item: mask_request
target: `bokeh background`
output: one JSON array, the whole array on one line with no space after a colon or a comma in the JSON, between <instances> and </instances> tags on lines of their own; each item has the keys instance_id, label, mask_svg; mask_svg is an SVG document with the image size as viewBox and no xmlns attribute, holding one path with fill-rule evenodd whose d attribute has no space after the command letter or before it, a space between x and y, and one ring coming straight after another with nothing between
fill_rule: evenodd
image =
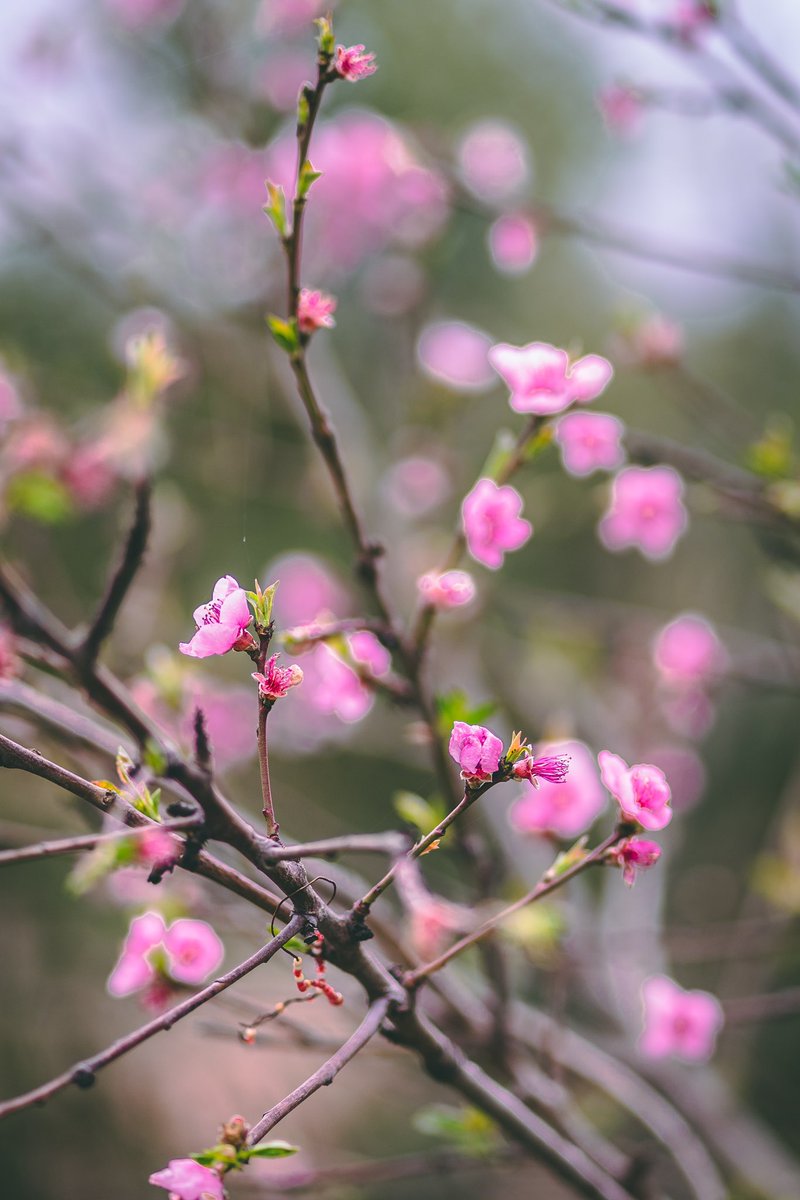
<instances>
[{"instance_id":1,"label":"bokeh background","mask_svg":"<svg viewBox=\"0 0 800 1200\"><path fill-rule=\"evenodd\" d=\"M788 291L661 264L537 227L535 262L512 273L499 269L486 238L494 218L542 204L623 230L648 246L684 248L691 262L712 254L800 272L796 181L783 146L742 115L646 108L626 136L605 123L596 96L620 76L668 90L705 87L687 56L581 23L546 1L340 2L336 36L374 49L381 68L367 83L333 88L311 159L327 172L310 204L306 280L337 293L337 330L315 338L310 365L337 426L368 525L389 547L384 570L399 609L413 611L416 578L446 550L459 506L501 430L517 428L501 384L481 366L480 337L455 354L429 351L437 322L465 322L491 341L540 341L610 355L618 372L601 405L629 424L744 464L768 429L789 478L797 407L797 298ZM283 311L282 267L262 208L265 176L286 174L295 91L313 69L312 5L213 0L5 0L0 17L0 345L4 371L3 546L66 622L90 615L130 503L124 455L86 469L96 489L71 482L62 460L90 452L118 408L129 336L155 326L185 365L148 440L156 471L154 541L108 654L143 697L217 696L227 790L251 814L260 808L241 662L178 663L174 652L218 575L280 580L278 623L361 612L348 545L280 354L265 334L265 311ZM576 885L513 943L514 972L523 995L637 1062L640 980L658 970L731 1001L800 985L800 845L797 645L800 579L786 545L731 518L711 487L690 485L691 529L666 563L606 552L595 535L608 482L570 478L550 446L516 480L536 534L497 577L479 569L476 606L439 622L430 665L440 694L462 687L475 702L496 701L493 727L537 737L576 734L591 746L672 765L678 817L663 835L663 864L628 892L612 872ZM249 1048L235 1041L237 1014L219 1006L108 1069L92 1092L67 1094L0 1127L3 1191L19 1200L148 1196L147 1174L171 1158L210 1143L222 1117L258 1114L315 1066L321 1051L271 1041ZM131 906L148 902L142 881L76 896L64 889L71 864L60 860L2 872L2 1093L9 1096L44 1079L139 1022L141 1010L104 992ZM300 689L281 713L272 769L284 830L299 838L397 826L396 793L435 790L409 715L379 702L353 725L302 700ZM800 1019L790 1011L778 1018L730 1020L711 1066L662 1070L657 1079L702 1124L725 1112L721 1141L744 1135L762 1194L790 1195L797 1180ZM317 1165L432 1147L414 1115L431 1102L453 1102L398 1052L377 1048L280 1128ZM673 711L650 658L653 633L685 609L713 621L734 665L701 716ZM48 787L11 774L0 781L2 833L83 831L86 815ZM234 964L263 933L263 919L192 881L171 881L171 902L213 921ZM371 1195L562 1194L535 1169L379 1185ZM478 193L466 187L464 137L488 119L517 137L507 168ZM686 350L678 363L653 370L631 346L631 330L657 311L682 327ZM511 834L505 796L497 795L490 824L513 861L510 896L548 864L552 848ZM779 2L740 6L778 57L797 41L798 13ZM56 746L27 718L3 710L2 729L87 771L90 763ZM643 1137L590 1092L581 1098L608 1132L635 1146ZM431 864L429 880L456 901L470 892L454 861ZM245 989L266 1005L290 990L288 963ZM334 1037L350 1028L351 1010L319 1015L314 1025ZM753 1179L735 1194L759 1195Z\"/></svg>"}]
</instances>

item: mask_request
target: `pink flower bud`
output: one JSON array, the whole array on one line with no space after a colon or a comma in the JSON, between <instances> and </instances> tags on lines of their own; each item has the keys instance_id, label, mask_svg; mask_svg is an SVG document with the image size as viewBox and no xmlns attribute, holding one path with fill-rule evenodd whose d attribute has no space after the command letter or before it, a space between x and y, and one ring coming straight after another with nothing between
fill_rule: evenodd
<instances>
[{"instance_id":1,"label":"pink flower bud","mask_svg":"<svg viewBox=\"0 0 800 1200\"><path fill-rule=\"evenodd\" d=\"M375 57L374 53L365 53L365 44L357 44L350 47L339 45L335 48L334 69L341 77L349 82L356 82L373 74L378 69L374 61Z\"/></svg>"},{"instance_id":2,"label":"pink flower bud","mask_svg":"<svg viewBox=\"0 0 800 1200\"><path fill-rule=\"evenodd\" d=\"M637 870L646 869L655 865L661 856L661 848L657 843L634 836L621 841L608 852L608 858L623 870L623 882L630 887L634 885Z\"/></svg>"},{"instance_id":3,"label":"pink flower bud","mask_svg":"<svg viewBox=\"0 0 800 1200\"><path fill-rule=\"evenodd\" d=\"M462 506L462 522L468 550L474 559L493 570L502 566L506 552L520 548L530 537L533 532L532 524L520 516L523 504L522 498L514 488L508 485L500 487L491 478L481 478L464 500Z\"/></svg>"},{"instance_id":4,"label":"pink flower bud","mask_svg":"<svg viewBox=\"0 0 800 1200\"><path fill-rule=\"evenodd\" d=\"M642 1053L650 1058L677 1057L686 1061L707 1061L713 1053L717 1036L723 1024L724 1016L720 1003L714 996L704 991L686 991L667 976L655 976L646 980L641 988L644 1013L644 1029L639 1043Z\"/></svg>"},{"instance_id":5,"label":"pink flower bud","mask_svg":"<svg viewBox=\"0 0 800 1200\"><path fill-rule=\"evenodd\" d=\"M299 330L305 334L311 334L316 330L322 328L331 328L335 326L334 314L338 303L335 298L320 291L303 288L299 294L297 319Z\"/></svg>"},{"instance_id":6,"label":"pink flower bud","mask_svg":"<svg viewBox=\"0 0 800 1200\"><path fill-rule=\"evenodd\" d=\"M462 777L470 786L490 780L499 767L504 748L501 740L484 727L476 725L470 725L462 721L455 721L449 744L449 753L461 768Z\"/></svg>"},{"instance_id":7,"label":"pink flower bud","mask_svg":"<svg viewBox=\"0 0 800 1200\"><path fill-rule=\"evenodd\" d=\"M230 575L220 578L215 585L211 601L197 608L193 614L197 630L189 643L180 643L179 648L182 653L193 657L202 658L226 653L231 650L245 650L255 646L255 641L246 630L252 619L246 593Z\"/></svg>"},{"instance_id":8,"label":"pink flower bud","mask_svg":"<svg viewBox=\"0 0 800 1200\"><path fill-rule=\"evenodd\" d=\"M468 605L475 597L475 586L471 576L466 571L452 570L440 574L433 572L428 573L419 578L417 586L424 604L440 609L448 609Z\"/></svg>"}]
</instances>

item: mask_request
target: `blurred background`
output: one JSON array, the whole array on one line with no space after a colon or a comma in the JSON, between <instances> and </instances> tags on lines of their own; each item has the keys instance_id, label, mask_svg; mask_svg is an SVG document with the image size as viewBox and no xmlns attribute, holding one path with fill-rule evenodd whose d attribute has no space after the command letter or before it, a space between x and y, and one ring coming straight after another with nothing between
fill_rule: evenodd
<instances>
[{"instance_id":1,"label":"blurred background","mask_svg":"<svg viewBox=\"0 0 800 1200\"><path fill-rule=\"evenodd\" d=\"M735 58L712 27L682 49L583 22L544 0L406 0L401 4L342 0L335 13L337 40L366 43L381 68L368 82L331 88L310 157L323 173L309 204L304 282L337 294L336 331L315 337L310 368L336 424L368 526L388 547L385 574L398 610L413 613L417 577L443 558L464 496L502 433L520 428L485 354L491 343L542 341L611 358L617 375L599 404L630 426L706 451L763 476L787 506L796 503L797 325L800 261L797 176L788 105L777 130L718 98ZM155 467L155 526L150 552L106 654L146 707L184 736L193 703L205 703L227 792L251 815L260 811L249 692L241 661L179 659L176 650L219 575L281 582L275 609L279 626L362 612L349 546L282 358L265 331L266 311L285 312L282 264L263 206L265 178L289 180L297 87L313 73L315 4L304 0L5 0L0 18L0 503L4 549L64 621L76 625L91 614L130 506L130 479L145 453ZM573 738L663 766L672 781L677 818L662 836L663 862L628 892L614 871L582 881L507 936L520 994L648 1072L710 1139L741 1197L797 1194L797 1133L800 977L799 573L789 543L735 518L713 487L689 483L690 529L665 563L606 551L596 537L609 480L572 478L550 445L515 480L536 534L496 575L476 567L477 601L438 622L430 664L437 693L497 704L491 728L541 739ZM316 1066L322 1052L271 1033L250 1047L236 1041L238 1013L220 1003L107 1070L91 1093L67 1093L0 1126L4 1187L19 1200L151 1195L146 1176L168 1160L209 1144L232 1111L255 1117ZM113 1000L103 988L132 913L157 902L143 875L81 891L62 858L0 873L3 1002L0 1047L3 1096L34 1086L144 1019L135 999ZM437 802L425 751L409 713L365 694L358 722L343 721L307 657L308 682L275 710L273 781L285 833L301 839L399 826L398 792ZM419 1111L457 1102L397 1050L377 1046L278 1130L315 1166L449 1146L447 1124ZM638 1056L641 980L656 971L716 994L730 1017L711 1065L653 1067ZM689 610L712 622L728 658L724 680L692 692L670 689L653 664L652 641L663 625ZM85 813L41 782L9 773L0 783L5 842L86 830ZM167 880L157 900L213 922L234 965L265 934L263 917L189 878ZM562 1195L562 1188L534 1167L489 1173L479 1166L463 1175L364 1186L361 1195ZM511 829L512 787L493 793L490 827L512 862L506 897L518 895L552 860L552 843ZM132 398L130 338L155 329L178 362L175 382L144 416ZM787 71L800 30L791 0L739 8ZM5 703L1 728L94 778L107 778L109 761L65 750ZM590 1087L576 1083L579 1101L610 1137L639 1148L645 1135ZM288 959L242 989L259 1008L292 992ZM424 873L452 901L469 901L469 881L445 855ZM345 1037L361 1001L314 1017L315 1030ZM242 1195L293 1170L299 1159L252 1167ZM710 75L701 61L707 44L723 65ZM378 861L344 863L377 878ZM762 81L748 75L754 94L772 105ZM669 18L666 1L637 10ZM779 1013L759 998L784 991Z\"/></svg>"}]
</instances>

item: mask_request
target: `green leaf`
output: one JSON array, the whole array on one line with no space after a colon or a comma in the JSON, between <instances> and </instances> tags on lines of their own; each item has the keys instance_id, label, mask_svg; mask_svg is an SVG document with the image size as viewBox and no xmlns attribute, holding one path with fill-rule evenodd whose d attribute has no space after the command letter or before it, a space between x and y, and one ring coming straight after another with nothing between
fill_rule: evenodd
<instances>
[{"instance_id":1,"label":"green leaf","mask_svg":"<svg viewBox=\"0 0 800 1200\"><path fill-rule=\"evenodd\" d=\"M73 507L70 495L66 487L59 481L43 473L33 471L14 476L8 485L5 498L9 509L46 524L58 524L72 514Z\"/></svg>"},{"instance_id":2,"label":"green leaf","mask_svg":"<svg viewBox=\"0 0 800 1200\"><path fill-rule=\"evenodd\" d=\"M152 739L148 739L143 752L143 763L150 773L154 775L163 775L167 768L167 759L161 747Z\"/></svg>"},{"instance_id":3,"label":"green leaf","mask_svg":"<svg viewBox=\"0 0 800 1200\"><path fill-rule=\"evenodd\" d=\"M315 170L309 160L305 160L301 168L298 181L298 196L303 199L307 196L310 189L314 182L321 177L323 173Z\"/></svg>"},{"instance_id":4,"label":"green leaf","mask_svg":"<svg viewBox=\"0 0 800 1200\"><path fill-rule=\"evenodd\" d=\"M496 702L490 701L477 705L471 705L467 693L463 690L458 689L435 697L439 728L442 736L449 736L450 732L455 721L463 721L468 724L481 724L491 716L496 709Z\"/></svg>"},{"instance_id":5,"label":"green leaf","mask_svg":"<svg viewBox=\"0 0 800 1200\"><path fill-rule=\"evenodd\" d=\"M281 1158L293 1155L298 1152L299 1148L283 1141L275 1141L264 1145L251 1148L246 1148L240 1151L240 1158L246 1161L251 1158Z\"/></svg>"},{"instance_id":6,"label":"green leaf","mask_svg":"<svg viewBox=\"0 0 800 1200\"><path fill-rule=\"evenodd\" d=\"M286 201L283 187L268 180L265 183L268 195L268 202L262 209L272 222L278 234L282 239L287 236L288 228L286 216Z\"/></svg>"},{"instance_id":7,"label":"green leaf","mask_svg":"<svg viewBox=\"0 0 800 1200\"><path fill-rule=\"evenodd\" d=\"M398 791L393 798L393 807L401 819L414 827L423 834L436 827L437 823L445 814L443 809L436 806L417 794L407 791Z\"/></svg>"},{"instance_id":8,"label":"green leaf","mask_svg":"<svg viewBox=\"0 0 800 1200\"><path fill-rule=\"evenodd\" d=\"M267 324L271 334L277 345L291 355L298 349L299 341L297 326L294 320L288 321L269 313L267 317Z\"/></svg>"},{"instance_id":9,"label":"green leaf","mask_svg":"<svg viewBox=\"0 0 800 1200\"><path fill-rule=\"evenodd\" d=\"M332 23L330 19L326 17L319 17L314 22L318 29L318 50L321 58L328 59L332 57L335 47L335 42Z\"/></svg>"},{"instance_id":10,"label":"green leaf","mask_svg":"<svg viewBox=\"0 0 800 1200\"><path fill-rule=\"evenodd\" d=\"M473 1107L456 1108L444 1105L431 1105L419 1111L413 1118L413 1124L419 1132L438 1138L456 1147L465 1154L476 1157L491 1155L497 1148L498 1138L495 1123L483 1113Z\"/></svg>"}]
</instances>

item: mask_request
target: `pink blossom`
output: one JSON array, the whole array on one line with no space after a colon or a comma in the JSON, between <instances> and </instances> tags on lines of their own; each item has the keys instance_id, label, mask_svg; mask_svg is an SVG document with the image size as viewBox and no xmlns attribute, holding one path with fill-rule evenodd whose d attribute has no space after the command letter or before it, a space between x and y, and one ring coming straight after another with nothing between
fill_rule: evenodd
<instances>
[{"instance_id":1,"label":"pink blossom","mask_svg":"<svg viewBox=\"0 0 800 1200\"><path fill-rule=\"evenodd\" d=\"M725 1019L719 1000L711 994L701 990L687 991L666 976L654 976L647 979L642 986L642 997L644 1012L644 1029L639 1043L642 1053L651 1058L677 1057L687 1061L707 1061L714 1052L716 1039Z\"/></svg>"},{"instance_id":2,"label":"pink blossom","mask_svg":"<svg viewBox=\"0 0 800 1200\"><path fill-rule=\"evenodd\" d=\"M384 483L385 491L394 508L405 516L414 517L424 515L443 501L450 491L450 481L444 467L435 459L418 456L413 456L401 460L388 470Z\"/></svg>"},{"instance_id":3,"label":"pink blossom","mask_svg":"<svg viewBox=\"0 0 800 1200\"><path fill-rule=\"evenodd\" d=\"M609 851L609 859L622 868L624 883L628 886L634 886L637 870L646 869L655 865L661 856L661 847L656 843L636 836L624 839Z\"/></svg>"},{"instance_id":4,"label":"pink blossom","mask_svg":"<svg viewBox=\"0 0 800 1200\"><path fill-rule=\"evenodd\" d=\"M522 214L507 214L500 217L491 225L488 235L489 248L494 264L499 271L511 275L523 274L533 265L538 253L538 234L535 226L529 218Z\"/></svg>"},{"instance_id":5,"label":"pink blossom","mask_svg":"<svg viewBox=\"0 0 800 1200\"><path fill-rule=\"evenodd\" d=\"M599 526L599 537L608 550L617 551L632 547L638 548L644 556L652 560L660 560L669 556L688 525L688 514L683 502L684 484L679 474L669 466L633 467L624 468L613 480L610 505Z\"/></svg>"},{"instance_id":6,"label":"pink blossom","mask_svg":"<svg viewBox=\"0 0 800 1200\"><path fill-rule=\"evenodd\" d=\"M601 394L612 378L613 370L610 363L602 356L590 354L571 364L566 351L545 343L533 342L521 348L502 343L493 346L489 352L489 361L510 388L510 406L517 412L550 415L563 411L573 403L587 403Z\"/></svg>"},{"instance_id":7,"label":"pink blossom","mask_svg":"<svg viewBox=\"0 0 800 1200\"><path fill-rule=\"evenodd\" d=\"M420 595L424 603L438 609L448 609L469 604L475 597L475 585L473 579L466 571L451 570L443 573L430 572L420 577L417 584Z\"/></svg>"},{"instance_id":8,"label":"pink blossom","mask_svg":"<svg viewBox=\"0 0 800 1200\"><path fill-rule=\"evenodd\" d=\"M126 996L145 987L156 979L156 971L149 957L151 952L162 943L166 929L163 919L159 913L151 911L136 917L132 920L119 958L107 982L107 989L110 994L117 997Z\"/></svg>"},{"instance_id":9,"label":"pink blossom","mask_svg":"<svg viewBox=\"0 0 800 1200\"><path fill-rule=\"evenodd\" d=\"M478 481L462 503L462 524L469 552L474 559L491 569L499 569L503 564L505 552L518 549L529 539L533 532L531 523L520 516L523 504L521 495L511 485L499 486L490 478L483 478Z\"/></svg>"},{"instance_id":10,"label":"pink blossom","mask_svg":"<svg viewBox=\"0 0 800 1200\"><path fill-rule=\"evenodd\" d=\"M676 0L669 20L680 37L687 43L691 43L696 40L697 36L715 22L716 16L713 0Z\"/></svg>"},{"instance_id":11,"label":"pink blossom","mask_svg":"<svg viewBox=\"0 0 800 1200\"><path fill-rule=\"evenodd\" d=\"M149 866L174 864L178 859L182 850L182 845L179 839L164 830L156 826L135 837L135 846L139 862Z\"/></svg>"},{"instance_id":12,"label":"pink blossom","mask_svg":"<svg viewBox=\"0 0 800 1200\"><path fill-rule=\"evenodd\" d=\"M86 510L97 509L108 500L118 480L118 475L113 463L113 458L105 441L95 441L76 446L64 467L63 479L72 497L78 506Z\"/></svg>"},{"instance_id":13,"label":"pink blossom","mask_svg":"<svg viewBox=\"0 0 800 1200\"><path fill-rule=\"evenodd\" d=\"M623 818L636 822L648 830L660 830L669 824L673 814L670 807L671 793L670 788L662 771L651 764L640 763L629 767L622 758L608 751L601 751L598 756L603 784L618 801Z\"/></svg>"},{"instance_id":14,"label":"pink blossom","mask_svg":"<svg viewBox=\"0 0 800 1200\"><path fill-rule=\"evenodd\" d=\"M540 756L569 760L569 772L563 783L556 783L540 778L538 788L527 784L512 807L510 813L511 824L518 832L539 834L550 833L561 838L572 838L584 832L594 821L607 803L607 798L601 786L593 756L582 742L569 740L545 744L539 747Z\"/></svg>"},{"instance_id":15,"label":"pink blossom","mask_svg":"<svg viewBox=\"0 0 800 1200\"><path fill-rule=\"evenodd\" d=\"M387 673L391 665L391 656L388 650L372 632L363 629L349 636L348 643L350 652L357 663L364 666L371 674L378 677Z\"/></svg>"},{"instance_id":16,"label":"pink blossom","mask_svg":"<svg viewBox=\"0 0 800 1200\"><path fill-rule=\"evenodd\" d=\"M502 741L487 729L478 725L470 725L462 721L455 721L449 743L449 754L460 765L462 778L470 785L490 780L493 775L499 768L504 749Z\"/></svg>"},{"instance_id":17,"label":"pink blossom","mask_svg":"<svg viewBox=\"0 0 800 1200\"><path fill-rule=\"evenodd\" d=\"M657 312L644 316L622 332L619 337L619 353L629 364L646 368L657 368L675 365L680 361L683 355L685 342L683 330L679 324Z\"/></svg>"},{"instance_id":18,"label":"pink blossom","mask_svg":"<svg viewBox=\"0 0 800 1200\"><path fill-rule=\"evenodd\" d=\"M520 190L530 177L529 151L524 140L514 128L505 122L494 120L484 120L471 127L462 138L458 147L458 160L462 178L467 187L480 198L493 202L501 201Z\"/></svg>"},{"instance_id":19,"label":"pink blossom","mask_svg":"<svg viewBox=\"0 0 800 1200\"><path fill-rule=\"evenodd\" d=\"M246 594L231 575L220 578L215 585L211 601L198 607L193 614L197 630L189 643L182 643L178 646L181 652L192 657L201 658L222 654L235 649L246 649L255 644L254 639L246 630L252 618Z\"/></svg>"},{"instance_id":20,"label":"pink blossom","mask_svg":"<svg viewBox=\"0 0 800 1200\"><path fill-rule=\"evenodd\" d=\"M430 892L425 885L421 875L418 863L408 859L402 859L397 862L396 884L403 906L408 910L410 917L410 940L415 952L423 962L427 962L443 951L454 935L467 930L471 923L471 914L466 910Z\"/></svg>"},{"instance_id":21,"label":"pink blossom","mask_svg":"<svg viewBox=\"0 0 800 1200\"><path fill-rule=\"evenodd\" d=\"M223 944L211 926L203 920L180 918L172 923L165 933L163 940L167 956L168 972L171 978L181 983L193 985L201 983L220 966L224 955Z\"/></svg>"},{"instance_id":22,"label":"pink blossom","mask_svg":"<svg viewBox=\"0 0 800 1200\"><path fill-rule=\"evenodd\" d=\"M462 322L444 321L427 325L417 342L417 360L424 374L457 392L480 392L486 390L494 379L488 356L491 345L491 338L481 330Z\"/></svg>"},{"instance_id":23,"label":"pink blossom","mask_svg":"<svg viewBox=\"0 0 800 1200\"><path fill-rule=\"evenodd\" d=\"M668 623L657 635L653 645L653 657L655 665L665 683L680 688L704 684L716 679L727 665L727 655L712 625L704 617L686 612Z\"/></svg>"},{"instance_id":24,"label":"pink blossom","mask_svg":"<svg viewBox=\"0 0 800 1200\"><path fill-rule=\"evenodd\" d=\"M149 1176L150 1184L168 1190L170 1194L169 1200L224 1200L225 1194L222 1180L219 1174L210 1168L201 1165L190 1158L171 1160L167 1167Z\"/></svg>"},{"instance_id":25,"label":"pink blossom","mask_svg":"<svg viewBox=\"0 0 800 1200\"><path fill-rule=\"evenodd\" d=\"M537 788L542 780L552 784L562 784L566 781L569 771L570 763L569 756L563 755L555 755L536 756L532 754L527 754L515 763L512 774L517 778L527 780Z\"/></svg>"},{"instance_id":26,"label":"pink blossom","mask_svg":"<svg viewBox=\"0 0 800 1200\"><path fill-rule=\"evenodd\" d=\"M620 441L625 429L624 424L614 416L602 413L576 411L567 414L558 421L555 432L555 438L560 447L563 465L569 473L579 477L586 476L597 470L612 470L620 466L626 457Z\"/></svg>"},{"instance_id":27,"label":"pink blossom","mask_svg":"<svg viewBox=\"0 0 800 1200\"><path fill-rule=\"evenodd\" d=\"M341 77L349 82L356 82L373 74L378 69L374 61L376 56L372 53L365 53L365 44L357 44L349 47L338 45L335 52L334 69Z\"/></svg>"},{"instance_id":28,"label":"pink blossom","mask_svg":"<svg viewBox=\"0 0 800 1200\"><path fill-rule=\"evenodd\" d=\"M265 700L274 703L277 699L285 697L290 689L300 684L303 679L303 671L296 663L286 667L277 665L278 654L269 657L265 667L265 673L256 672L252 673L252 677L258 684L259 695Z\"/></svg>"},{"instance_id":29,"label":"pink blossom","mask_svg":"<svg viewBox=\"0 0 800 1200\"><path fill-rule=\"evenodd\" d=\"M373 702L372 694L359 678L356 672L327 645L321 643L312 653L312 672L306 671L306 678L309 682L308 697L312 706L324 713L335 715L346 723L353 723L361 720L371 709Z\"/></svg>"},{"instance_id":30,"label":"pink blossom","mask_svg":"<svg viewBox=\"0 0 800 1200\"><path fill-rule=\"evenodd\" d=\"M637 89L625 84L615 83L601 90L597 97L597 104L609 132L622 136L630 136L637 132L640 126L643 112L642 95Z\"/></svg>"},{"instance_id":31,"label":"pink blossom","mask_svg":"<svg viewBox=\"0 0 800 1200\"><path fill-rule=\"evenodd\" d=\"M322 328L331 328L335 326L333 314L337 306L337 302L335 298L320 291L303 288L300 293L298 303L298 327L303 334L311 334L316 330Z\"/></svg>"}]
</instances>

